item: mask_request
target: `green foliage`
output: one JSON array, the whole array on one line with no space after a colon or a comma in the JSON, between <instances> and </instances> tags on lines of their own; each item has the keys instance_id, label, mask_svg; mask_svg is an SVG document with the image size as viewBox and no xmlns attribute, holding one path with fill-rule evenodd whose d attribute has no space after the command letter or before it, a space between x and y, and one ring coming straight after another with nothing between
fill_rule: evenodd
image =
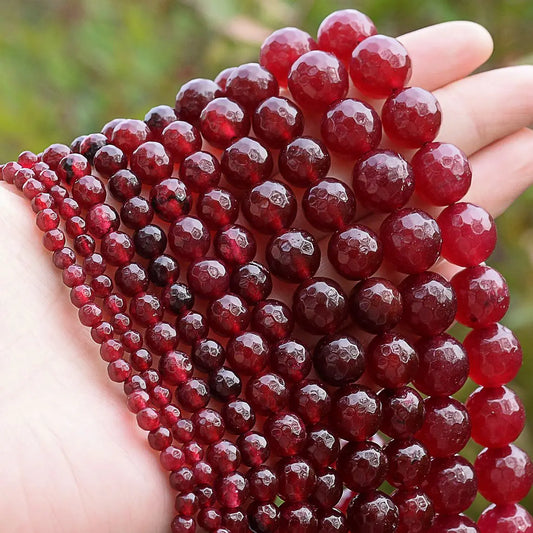
<instances>
[{"instance_id":1,"label":"green foliage","mask_svg":"<svg viewBox=\"0 0 533 533\"><path fill-rule=\"evenodd\" d=\"M426 25L453 19L471 19L485 25L494 35L496 52L489 63L490 67L531 60L533 41L523 38L531 34L533 3L529 0L480 0L469 2L450 0L362 0L355 2L344 0L150 0L1 0L0 13L0 161L13 160L22 149L40 151L53 142L66 142L83 133L98 131L105 122L117 116L142 118L150 107L163 103L171 105L180 84L195 76L213 77L224 67L255 59L265 32L285 25L296 25L314 34L322 18L335 9L354 7L369 14L383 33L395 35ZM533 373L533 282L533 194L530 190L499 222L500 244L490 263L506 274L513 297L513 308L504 322L516 331L524 347L524 366L514 386L533 414L533 389L530 384ZM531 425L521 437L520 444L533 452L533 435ZM471 510L476 517L483 505L478 500ZM465 452L471 460L478 448L473 446ZM525 505L533 508L531 496Z\"/></svg>"}]
</instances>

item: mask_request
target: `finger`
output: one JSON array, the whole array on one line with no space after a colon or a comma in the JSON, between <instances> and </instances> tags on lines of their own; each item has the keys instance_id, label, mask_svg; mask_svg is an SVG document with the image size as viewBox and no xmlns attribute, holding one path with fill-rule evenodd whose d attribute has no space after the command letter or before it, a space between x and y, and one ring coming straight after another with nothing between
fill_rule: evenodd
<instances>
[{"instance_id":1,"label":"finger","mask_svg":"<svg viewBox=\"0 0 533 533\"><path fill-rule=\"evenodd\" d=\"M533 184L533 129L523 128L515 133L490 145L477 153L470 159L473 175L472 185L464 200L480 205L490 212L494 217L498 216L517 199L523 191Z\"/></svg>"},{"instance_id":2,"label":"finger","mask_svg":"<svg viewBox=\"0 0 533 533\"><path fill-rule=\"evenodd\" d=\"M489 58L493 49L493 41L487 30L478 24L467 21L454 21L431 26L403 35L397 39L406 47L411 58L413 71L409 85L419 86L429 90L433 90L469 75Z\"/></svg>"},{"instance_id":3,"label":"finger","mask_svg":"<svg viewBox=\"0 0 533 533\"><path fill-rule=\"evenodd\" d=\"M523 65L524 66L509 67L482 73L453 83L434 92L442 107L442 125L437 140L454 143L467 153L471 154L494 142L507 136L522 128L529 126L533 121L533 65Z\"/></svg>"}]
</instances>

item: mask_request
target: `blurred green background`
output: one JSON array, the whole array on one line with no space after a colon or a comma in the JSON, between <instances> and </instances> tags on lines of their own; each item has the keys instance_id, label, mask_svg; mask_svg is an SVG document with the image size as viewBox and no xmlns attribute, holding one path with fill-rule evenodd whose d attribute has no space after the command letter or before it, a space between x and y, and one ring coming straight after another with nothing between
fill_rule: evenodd
<instances>
[{"instance_id":1,"label":"blurred green background","mask_svg":"<svg viewBox=\"0 0 533 533\"><path fill-rule=\"evenodd\" d=\"M470 19L486 25L495 39L495 52L486 68L521 63L533 63L533 2L529 0L434 0L427 2L412 0L307 1L253 0L0 0L0 161L13 160L23 148L39 152L53 142L68 142L80 134L98 131L105 122L116 117L142 118L149 108L162 103L172 105L180 84L195 76L214 77L222 68L257 59L260 41L273 29L289 25L301 27L314 35L321 20L334 9L353 7L365 12L375 21L381 33L396 35L430 24L456 19ZM533 421L533 357L533 201L533 194L530 190L499 221L500 241L490 263L502 271L509 282L513 299L512 308L503 322L517 332L524 349L524 366L513 386L524 400ZM533 426L530 422L518 444L533 452ZM486 504L479 497L470 512L475 518ZM471 446L466 453L472 460L478 449ZM532 512L532 496L523 503ZM465 387L460 395L463 399L472 388ZM458 338L464 333L457 329Z\"/></svg>"}]
</instances>

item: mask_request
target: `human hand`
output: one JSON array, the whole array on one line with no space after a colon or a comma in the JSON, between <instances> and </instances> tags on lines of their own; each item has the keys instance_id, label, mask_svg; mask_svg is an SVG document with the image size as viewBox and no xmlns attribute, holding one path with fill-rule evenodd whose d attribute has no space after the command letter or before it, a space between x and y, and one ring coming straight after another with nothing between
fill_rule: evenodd
<instances>
[{"instance_id":1,"label":"human hand","mask_svg":"<svg viewBox=\"0 0 533 533\"><path fill-rule=\"evenodd\" d=\"M2 289L0 299L3 316L0 325L0 356L4 369L2 389L5 400L0 410L3 437L0 443L0 512L6 532L67 532L166 531L172 515L172 493L156 459L125 409L121 387L110 384L88 333L77 320L57 271L52 267L47 253L39 245L39 235L28 213L25 200L1 183L0 190L0 220L4 229L0 244ZM483 29L471 23L455 22L427 28L401 37L413 61L413 76L410 83L434 91L443 108L443 122L439 139L456 144L471 156L473 183L466 199L483 206L495 216L501 214L533 180L533 132L526 127L533 122L533 67L512 67L467 77L490 56L492 48L491 39ZM349 173L335 176L350 181Z\"/></svg>"}]
</instances>

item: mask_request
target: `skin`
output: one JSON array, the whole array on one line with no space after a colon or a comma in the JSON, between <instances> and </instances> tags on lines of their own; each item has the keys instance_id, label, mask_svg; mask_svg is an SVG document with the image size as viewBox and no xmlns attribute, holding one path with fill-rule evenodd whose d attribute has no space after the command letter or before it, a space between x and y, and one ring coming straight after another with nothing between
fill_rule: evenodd
<instances>
[{"instance_id":1,"label":"skin","mask_svg":"<svg viewBox=\"0 0 533 533\"><path fill-rule=\"evenodd\" d=\"M50 254L40 244L41 235L35 224L27 201L11 186L0 181L0 256L6 259L0 263L1 292L0 351L3 373L0 384L3 400L0 405L0 494L0 514L5 533L57 533L166 532L173 513L173 498L168 486L167 475L158 465L158 457L147 446L145 436L126 409L121 386L110 382L87 328L81 326L56 269L51 265ZM434 91L443 108L443 125L438 139L456 144L470 155L474 178L466 200L482 205L495 216L500 215L533 181L533 131L527 128L533 121L533 66L513 67L470 75L492 55L492 40L486 30L471 22L453 22L426 28L400 37L413 59L413 76L410 83ZM448 275L453 274L453 267L443 264L438 269Z\"/></svg>"}]
</instances>

